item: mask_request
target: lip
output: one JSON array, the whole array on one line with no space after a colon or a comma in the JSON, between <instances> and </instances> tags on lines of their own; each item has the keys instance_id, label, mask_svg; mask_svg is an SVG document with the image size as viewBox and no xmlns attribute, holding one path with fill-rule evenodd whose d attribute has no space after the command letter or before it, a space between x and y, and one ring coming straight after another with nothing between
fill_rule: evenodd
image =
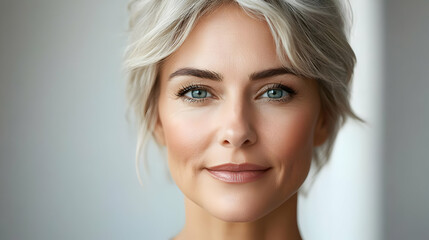
<instances>
[{"instance_id":1,"label":"lip","mask_svg":"<svg viewBox=\"0 0 429 240\"><path fill-rule=\"evenodd\" d=\"M216 166L206 168L210 175L216 179L228 183L246 183L254 181L264 176L271 167L266 167L254 164L245 163L243 164L224 164Z\"/></svg>"}]
</instances>

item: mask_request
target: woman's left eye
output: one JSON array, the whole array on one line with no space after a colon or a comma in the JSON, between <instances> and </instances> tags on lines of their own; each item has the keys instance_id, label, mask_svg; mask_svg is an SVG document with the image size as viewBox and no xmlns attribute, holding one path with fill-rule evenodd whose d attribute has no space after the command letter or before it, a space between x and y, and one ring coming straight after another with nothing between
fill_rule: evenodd
<instances>
[{"instance_id":1,"label":"woman's left eye","mask_svg":"<svg viewBox=\"0 0 429 240\"><path fill-rule=\"evenodd\" d=\"M295 93L295 91L285 86L273 86L268 89L261 95L260 96L261 98L265 98L267 99L276 101L287 100L292 97Z\"/></svg>"},{"instance_id":2,"label":"woman's left eye","mask_svg":"<svg viewBox=\"0 0 429 240\"><path fill-rule=\"evenodd\" d=\"M279 99L288 94L285 90L281 89L269 89L269 90L265 92L265 93L261 95L261 97L265 97L275 99Z\"/></svg>"}]
</instances>

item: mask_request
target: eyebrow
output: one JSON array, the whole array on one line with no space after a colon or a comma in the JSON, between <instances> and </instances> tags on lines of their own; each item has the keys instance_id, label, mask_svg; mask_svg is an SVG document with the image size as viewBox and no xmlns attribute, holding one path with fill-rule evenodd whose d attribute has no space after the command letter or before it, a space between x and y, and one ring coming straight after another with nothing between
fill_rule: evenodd
<instances>
[{"instance_id":1,"label":"eyebrow","mask_svg":"<svg viewBox=\"0 0 429 240\"><path fill-rule=\"evenodd\" d=\"M208 79L216 81L222 81L223 78L221 74L217 73L212 71L199 69L191 68L182 68L172 73L169 77L169 79L171 79L178 76L194 76L199 78Z\"/></svg>"},{"instance_id":2,"label":"eyebrow","mask_svg":"<svg viewBox=\"0 0 429 240\"><path fill-rule=\"evenodd\" d=\"M292 70L286 67L279 67L281 68L276 68L264 70L259 72L252 73L249 77L250 80L258 80L272 77L280 75L291 74L296 75Z\"/></svg>"},{"instance_id":3,"label":"eyebrow","mask_svg":"<svg viewBox=\"0 0 429 240\"><path fill-rule=\"evenodd\" d=\"M212 80L217 81L222 81L224 77L220 74L213 71L193 68L182 68L172 73L169 77L169 79L171 79L178 76L192 76L200 78ZM297 75L290 68L284 67L280 67L278 68L274 68L265 70L258 72L253 73L249 75L249 79L253 81L254 80L258 80L272 77L280 75L290 74Z\"/></svg>"}]
</instances>

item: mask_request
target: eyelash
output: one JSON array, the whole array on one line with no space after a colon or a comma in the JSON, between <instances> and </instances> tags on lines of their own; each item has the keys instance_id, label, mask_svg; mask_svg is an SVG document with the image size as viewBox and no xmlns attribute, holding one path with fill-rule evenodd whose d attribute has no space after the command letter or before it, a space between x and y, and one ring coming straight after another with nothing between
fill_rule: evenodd
<instances>
[{"instance_id":1,"label":"eyelash","mask_svg":"<svg viewBox=\"0 0 429 240\"><path fill-rule=\"evenodd\" d=\"M181 88L176 94L176 96L181 98L185 101L187 101L193 103L200 103L205 101L209 99L207 98L203 98L199 99L191 98L185 96L189 91L196 90L203 90L209 92L210 92L210 88L204 85L196 84L192 84L190 85L186 85L181 87ZM290 96L279 99L268 98L267 102L268 101L281 102L286 102L291 100L297 93L295 90L289 87L279 83L276 84L273 84L266 86L263 90L261 95L265 93L270 90L280 89L285 91Z\"/></svg>"}]
</instances>

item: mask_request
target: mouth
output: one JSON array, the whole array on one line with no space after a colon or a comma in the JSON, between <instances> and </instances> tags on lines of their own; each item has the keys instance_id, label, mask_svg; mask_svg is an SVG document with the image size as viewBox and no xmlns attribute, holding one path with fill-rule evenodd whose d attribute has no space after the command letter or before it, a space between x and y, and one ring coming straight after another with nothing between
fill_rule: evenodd
<instances>
[{"instance_id":1,"label":"mouth","mask_svg":"<svg viewBox=\"0 0 429 240\"><path fill-rule=\"evenodd\" d=\"M253 164L246 163L244 164L224 164L216 166L206 168L210 175L216 179L228 183L246 183L254 181L264 176L271 168Z\"/></svg>"}]
</instances>

